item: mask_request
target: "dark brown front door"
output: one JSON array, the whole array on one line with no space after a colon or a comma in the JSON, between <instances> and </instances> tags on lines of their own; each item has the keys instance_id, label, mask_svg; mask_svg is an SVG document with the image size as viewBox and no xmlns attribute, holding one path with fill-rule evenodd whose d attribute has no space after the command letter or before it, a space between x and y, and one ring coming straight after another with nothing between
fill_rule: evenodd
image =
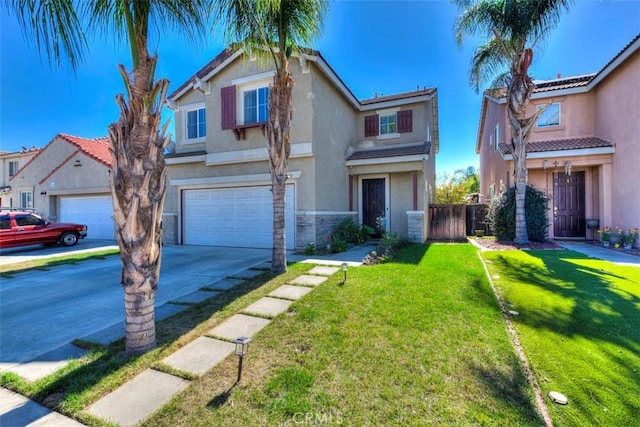
<instances>
[{"instance_id":1,"label":"dark brown front door","mask_svg":"<svg viewBox=\"0 0 640 427\"><path fill-rule=\"evenodd\" d=\"M378 178L374 179L362 179L363 224L372 227L376 232L379 238L379 231L377 228L376 219L381 216L385 216L385 178Z\"/></svg>"},{"instance_id":2,"label":"dark brown front door","mask_svg":"<svg viewBox=\"0 0 640 427\"><path fill-rule=\"evenodd\" d=\"M553 224L555 237L585 237L585 176L584 172L575 172L570 175L563 173L554 173L554 205L553 209L554 219Z\"/></svg>"}]
</instances>

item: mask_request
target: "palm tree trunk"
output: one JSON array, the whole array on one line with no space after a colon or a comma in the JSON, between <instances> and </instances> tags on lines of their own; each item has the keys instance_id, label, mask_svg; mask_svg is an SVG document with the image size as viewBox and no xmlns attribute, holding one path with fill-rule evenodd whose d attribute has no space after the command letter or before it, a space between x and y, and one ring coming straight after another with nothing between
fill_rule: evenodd
<instances>
[{"instance_id":1,"label":"palm tree trunk","mask_svg":"<svg viewBox=\"0 0 640 427\"><path fill-rule=\"evenodd\" d=\"M291 146L290 138L292 109L292 90L295 82L288 70L288 63L284 54L279 54L282 66L276 72L269 96L269 120L267 128L267 147L270 159L270 169L272 180L273 210L273 230L272 263L271 271L276 274L280 274L286 271L285 201L285 196L288 162Z\"/></svg>"},{"instance_id":2,"label":"palm tree trunk","mask_svg":"<svg viewBox=\"0 0 640 427\"><path fill-rule=\"evenodd\" d=\"M516 192L515 199L516 204L515 223L515 243L523 244L529 242L527 229L525 203L527 179L526 156L526 147L536 116L526 117L526 109L534 87L533 82L526 72L531 62L531 54L530 50L521 49L515 57L511 67L511 73L508 83L508 115L511 126L512 134L511 140L514 165L514 176Z\"/></svg>"},{"instance_id":3,"label":"palm tree trunk","mask_svg":"<svg viewBox=\"0 0 640 427\"><path fill-rule=\"evenodd\" d=\"M113 160L110 185L113 199L116 236L120 249L122 268L121 282L125 293L125 315L126 337L125 352L129 354L147 351L155 346L155 294L158 284L162 251L162 232L161 223L166 187L166 174L164 156L164 148L170 139L164 137L167 125L160 130L160 111L165 99L168 86L168 80L161 80L153 84L153 74L157 57L150 58L145 48L141 57L131 76L121 64L120 69L129 97L128 104L122 94L115 97L121 111L119 121L109 126L109 135Z\"/></svg>"}]
</instances>

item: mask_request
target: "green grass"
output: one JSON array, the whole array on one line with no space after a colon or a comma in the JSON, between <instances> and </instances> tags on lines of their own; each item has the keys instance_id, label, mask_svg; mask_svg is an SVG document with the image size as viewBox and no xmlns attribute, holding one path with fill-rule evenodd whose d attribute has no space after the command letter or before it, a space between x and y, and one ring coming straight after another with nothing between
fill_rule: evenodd
<instances>
[{"instance_id":1,"label":"green grass","mask_svg":"<svg viewBox=\"0 0 640 427\"><path fill-rule=\"evenodd\" d=\"M567 407L548 402L555 425L564 426L610 426L637 425L640 415L640 268L616 265L569 251L506 251L502 252L485 252L482 256L489 262L488 268L501 295L520 314L513 319L520 339L545 396L552 390L565 394L569 400Z\"/></svg>"},{"instance_id":2,"label":"green grass","mask_svg":"<svg viewBox=\"0 0 640 427\"><path fill-rule=\"evenodd\" d=\"M413 245L400 251L394 263L349 269L347 284L342 284L342 274L337 274L306 296L254 337L245 361L241 384L234 385L237 362L235 357L229 358L200 378L144 424L149 426L232 425L279 425L297 423L317 424L341 422L346 425L469 425L473 424L538 425L543 423L533 407L533 395L509 340L501 314L474 248L468 245Z\"/></svg>"},{"instance_id":3,"label":"green grass","mask_svg":"<svg viewBox=\"0 0 640 427\"><path fill-rule=\"evenodd\" d=\"M0 277L5 278L11 278L12 274L22 272L33 269L39 269L46 270L59 265L71 264L90 259L102 259L108 256L119 254L119 249L106 249L95 251L63 255L53 255L49 257L4 265L0 265Z\"/></svg>"}]
</instances>

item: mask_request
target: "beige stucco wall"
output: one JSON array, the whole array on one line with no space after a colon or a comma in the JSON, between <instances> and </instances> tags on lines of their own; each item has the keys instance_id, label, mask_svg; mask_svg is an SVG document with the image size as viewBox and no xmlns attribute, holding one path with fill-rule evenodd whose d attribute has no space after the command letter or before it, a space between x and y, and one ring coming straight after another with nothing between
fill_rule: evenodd
<instances>
[{"instance_id":1,"label":"beige stucco wall","mask_svg":"<svg viewBox=\"0 0 640 427\"><path fill-rule=\"evenodd\" d=\"M611 170L603 170L604 175L611 174L612 182L610 200L605 196L601 209L603 217L602 225L618 226L625 228L640 226L640 192L637 185L640 179L640 51L636 51L631 58L619 66L595 88L595 135L616 145Z\"/></svg>"},{"instance_id":2,"label":"beige stucco wall","mask_svg":"<svg viewBox=\"0 0 640 427\"><path fill-rule=\"evenodd\" d=\"M11 180L11 184L14 188L14 198L19 198L19 191L29 190L33 191L33 206L43 216L53 220L57 218L57 204L53 202L56 196L72 195L109 194L108 168L103 164L86 155L71 144L61 139L56 139L51 143L25 168ZM48 193L45 195L39 194L44 191ZM82 166L74 166L78 163Z\"/></svg>"}]
</instances>

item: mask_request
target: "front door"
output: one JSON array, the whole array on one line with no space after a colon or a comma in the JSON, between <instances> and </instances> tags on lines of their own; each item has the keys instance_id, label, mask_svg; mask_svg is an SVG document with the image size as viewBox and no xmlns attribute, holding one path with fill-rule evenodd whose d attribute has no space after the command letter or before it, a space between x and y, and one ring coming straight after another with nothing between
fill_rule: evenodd
<instances>
[{"instance_id":1,"label":"front door","mask_svg":"<svg viewBox=\"0 0 640 427\"><path fill-rule=\"evenodd\" d=\"M372 227L376 232L376 236L380 238L380 230L378 230L376 221L378 217L385 217L386 208L385 203L385 178L377 178L373 179L362 179L362 200L363 224Z\"/></svg>"},{"instance_id":2,"label":"front door","mask_svg":"<svg viewBox=\"0 0 640 427\"><path fill-rule=\"evenodd\" d=\"M574 172L569 175L565 173L554 173L554 205L553 209L554 219L553 224L555 237L585 237L585 172Z\"/></svg>"}]
</instances>

